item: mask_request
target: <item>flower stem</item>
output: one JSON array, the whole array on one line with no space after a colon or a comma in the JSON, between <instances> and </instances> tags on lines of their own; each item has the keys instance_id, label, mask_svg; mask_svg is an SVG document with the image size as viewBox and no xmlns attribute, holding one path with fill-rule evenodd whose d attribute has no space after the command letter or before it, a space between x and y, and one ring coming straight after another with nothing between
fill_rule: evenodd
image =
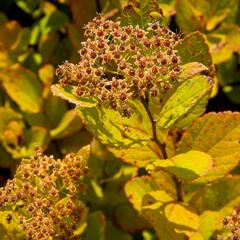
<instances>
[{"instance_id":1,"label":"flower stem","mask_svg":"<svg viewBox=\"0 0 240 240\"><path fill-rule=\"evenodd\" d=\"M167 159L168 158L166 150L166 145L165 143L161 143L159 139L158 140L157 132L157 128L156 123L157 125L156 119L155 121L148 107L148 103L145 98L141 98L141 102L143 105L146 111L151 122L152 128L152 136L151 140L157 144L157 145L160 149L162 153L163 159ZM172 180L174 181L176 188L177 195L178 201L183 202L182 185L182 183L176 176L172 175Z\"/></svg>"}]
</instances>

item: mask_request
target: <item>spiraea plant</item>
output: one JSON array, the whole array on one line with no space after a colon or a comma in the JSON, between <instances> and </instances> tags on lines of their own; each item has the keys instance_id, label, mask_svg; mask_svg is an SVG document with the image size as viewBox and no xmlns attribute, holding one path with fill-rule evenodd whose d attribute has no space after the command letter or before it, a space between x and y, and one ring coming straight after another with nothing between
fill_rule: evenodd
<instances>
[{"instance_id":1,"label":"spiraea plant","mask_svg":"<svg viewBox=\"0 0 240 240\"><path fill-rule=\"evenodd\" d=\"M166 27L161 27L161 12L156 1L129 1L120 19L116 22L108 21L99 16L85 26L86 41L82 43L82 47L79 52L80 60L77 65L67 62L57 68L57 75L60 80L59 85L52 86L52 92L76 105L76 110L88 130L117 157L139 168L139 176L133 177L125 186L125 194L135 210L150 223L158 238L162 240L170 239L181 240L192 239L197 240L216 239L218 235L225 234L222 225L222 219L231 212L233 208L239 204L239 177L232 172L238 165L240 157L240 114L236 112L204 113L214 85L214 75L215 69L213 65L210 51L204 36L199 32L194 32L181 38L179 34L174 33Z\"/></svg>"},{"instance_id":2,"label":"spiraea plant","mask_svg":"<svg viewBox=\"0 0 240 240\"><path fill-rule=\"evenodd\" d=\"M82 148L78 154L69 154L63 159L56 159L52 156L43 155L41 151L37 149L32 157L27 159L23 159L15 175L14 179L8 181L6 185L0 191L1 224L5 229L6 234L2 236L5 239L25 239L38 240L61 239L79 239L78 234L84 226L87 214L87 208L81 200L81 196L85 190L85 186L82 182L82 177L88 173L87 163L89 152L89 146Z\"/></svg>"},{"instance_id":3,"label":"spiraea plant","mask_svg":"<svg viewBox=\"0 0 240 240\"><path fill-rule=\"evenodd\" d=\"M82 195L85 188L81 177L87 174L86 161L89 151L88 147L77 154L68 155L61 161L37 152L31 159L23 160L14 179L9 181L1 191L1 206L0 227L4 229L8 239L80 239L79 235L83 232L83 239L114 239L134 239L131 234L140 230L141 239L147 240L157 238L161 240L210 240L220 238L239 239L238 220L238 209L232 216L227 218L240 203L240 182L238 165L240 158L240 112L204 113L213 90L215 69L206 39L200 32L194 32L184 36L173 32L167 27L162 26L162 12L156 0L143 1L130 0L124 10L121 18L116 21L110 21L98 16L85 26L85 39L79 52L80 61L76 64L67 61L55 71L60 83L52 86L52 93L76 105L75 110L84 125L105 148L124 163L125 168L118 172L110 167L104 169L108 178L101 179L101 184L93 180L86 181L96 194ZM126 177L117 186L115 191L107 184L113 180L118 180L122 176ZM88 225L84 233L87 210L84 201L96 212L89 214ZM112 211L116 206L110 201L121 198L119 211ZM128 204L119 192L125 181L124 191ZM132 219L133 208L141 217ZM101 164L90 162L93 168L100 168ZM228 236L229 229L224 228L224 224L229 226L232 234ZM95 149L97 144L93 142L91 146ZM94 202L89 199L94 197L98 200ZM113 223L122 230L116 229ZM121 232L124 228L128 233Z\"/></svg>"}]
</instances>

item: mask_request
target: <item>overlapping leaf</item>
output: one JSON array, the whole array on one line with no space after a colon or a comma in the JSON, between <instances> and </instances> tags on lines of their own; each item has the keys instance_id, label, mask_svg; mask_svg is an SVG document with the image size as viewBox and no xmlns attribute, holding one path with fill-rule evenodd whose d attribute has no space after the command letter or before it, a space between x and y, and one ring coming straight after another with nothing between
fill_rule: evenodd
<instances>
[{"instance_id":1,"label":"overlapping leaf","mask_svg":"<svg viewBox=\"0 0 240 240\"><path fill-rule=\"evenodd\" d=\"M203 64L207 66L211 65L212 61L211 55L209 51L209 48L206 42L204 35L197 31L192 33L188 34L184 39L180 40L176 47L178 54L181 58L182 63L184 64L192 62L198 62Z\"/></svg>"},{"instance_id":2,"label":"overlapping leaf","mask_svg":"<svg viewBox=\"0 0 240 240\"><path fill-rule=\"evenodd\" d=\"M57 96L70 102L71 103L75 104L76 106L87 107L91 107L96 106L97 102L93 98L89 98L79 97L76 95L76 88L75 88L71 86L65 87L67 88L63 88L59 85L58 84L51 86L52 93Z\"/></svg>"},{"instance_id":3,"label":"overlapping leaf","mask_svg":"<svg viewBox=\"0 0 240 240\"><path fill-rule=\"evenodd\" d=\"M169 98L161 110L158 117L158 126L162 128L169 128L173 126L178 127L178 123L180 127L187 127L182 125L181 120L187 117L192 111L196 113L197 112L201 114L204 110L204 108L201 108L200 111L195 111L197 109L195 108L199 103L199 102L207 97L207 99L210 95L212 87L211 83L207 77L199 75L201 76L195 76L183 82ZM196 120L192 118L189 122ZM190 115L193 117L198 117L195 115ZM207 103L204 101L204 105Z\"/></svg>"},{"instance_id":4,"label":"overlapping leaf","mask_svg":"<svg viewBox=\"0 0 240 240\"><path fill-rule=\"evenodd\" d=\"M190 208L183 204L175 202L175 201L164 189L160 189L154 180L150 177L146 177L136 178L129 181L125 187L125 191L130 201L135 209L139 211L142 216L152 225L157 234L159 239L170 239L183 240L187 238L190 239L202 239L199 233L197 233L200 223L199 217Z\"/></svg>"},{"instance_id":5,"label":"overlapping leaf","mask_svg":"<svg viewBox=\"0 0 240 240\"><path fill-rule=\"evenodd\" d=\"M82 123L80 119L74 110L70 110L66 112L58 126L55 129L51 130L50 135L51 133L52 138L56 139L60 139L65 138L65 137L75 133L81 129L82 127Z\"/></svg>"},{"instance_id":6,"label":"overlapping leaf","mask_svg":"<svg viewBox=\"0 0 240 240\"><path fill-rule=\"evenodd\" d=\"M21 110L26 112L37 113L41 110L43 101L42 98L42 94L41 89L42 87L35 74L17 64L6 70L0 75L0 80L4 88L7 93L19 106Z\"/></svg>"},{"instance_id":7,"label":"overlapping leaf","mask_svg":"<svg viewBox=\"0 0 240 240\"><path fill-rule=\"evenodd\" d=\"M239 156L240 150L240 113L223 112L221 113L210 113L201 118L197 120L193 126L186 131L183 136L180 143L178 152L183 153L188 151L193 150L201 151L207 153L211 156L215 163L212 169L208 173L204 179L207 181L211 181L215 180L224 176L236 166L240 160Z\"/></svg>"},{"instance_id":8,"label":"overlapping leaf","mask_svg":"<svg viewBox=\"0 0 240 240\"><path fill-rule=\"evenodd\" d=\"M207 154L203 152L197 151L189 151L189 152L182 154L177 155L170 159L166 160L157 160L151 163L147 166L147 169L151 171L151 170L156 171L163 169L174 175L178 178L185 181L191 181L196 179L202 176L207 175L208 171L212 168L214 164L213 160L210 155Z\"/></svg>"}]
</instances>

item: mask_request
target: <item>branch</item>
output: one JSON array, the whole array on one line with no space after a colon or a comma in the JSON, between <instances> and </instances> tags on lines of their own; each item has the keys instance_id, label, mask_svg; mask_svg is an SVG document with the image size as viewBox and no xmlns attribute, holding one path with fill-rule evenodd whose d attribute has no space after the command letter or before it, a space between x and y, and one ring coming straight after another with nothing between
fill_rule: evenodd
<instances>
[{"instance_id":1,"label":"branch","mask_svg":"<svg viewBox=\"0 0 240 240\"><path fill-rule=\"evenodd\" d=\"M168 158L166 150L166 145L165 143L161 143L159 139L158 140L157 132L157 128L156 124L157 124L156 120L154 120L152 115L148 107L148 103L146 99L142 98L141 97L141 102L143 105L146 111L151 122L152 128L152 135L153 133L151 140L157 144L160 149L162 153L163 158L166 159ZM176 188L177 195L178 201L184 202L183 201L182 186L182 182L175 176L173 174L172 178L175 184Z\"/></svg>"}]
</instances>

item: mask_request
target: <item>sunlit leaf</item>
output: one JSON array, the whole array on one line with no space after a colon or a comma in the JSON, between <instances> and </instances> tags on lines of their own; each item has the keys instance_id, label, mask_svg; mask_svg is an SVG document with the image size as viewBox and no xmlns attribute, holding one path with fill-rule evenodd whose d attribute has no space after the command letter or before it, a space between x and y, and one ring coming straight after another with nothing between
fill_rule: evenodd
<instances>
[{"instance_id":1,"label":"sunlit leaf","mask_svg":"<svg viewBox=\"0 0 240 240\"><path fill-rule=\"evenodd\" d=\"M196 150L208 153L214 160L215 164L211 170L208 174L205 179L207 181L212 181L222 177L226 175L230 171L238 164L239 160L240 144L239 145L240 123L240 114L236 112L237 113L225 112L220 113L210 113L200 118L184 133L179 146L179 153L186 152L192 150Z\"/></svg>"},{"instance_id":2,"label":"sunlit leaf","mask_svg":"<svg viewBox=\"0 0 240 240\"><path fill-rule=\"evenodd\" d=\"M178 55L182 58L181 59L182 64L184 64L192 62L198 62L203 64L206 66L210 66L212 62L212 60L208 45L207 44L204 35L197 31L189 34L184 38L177 43L176 50L178 51Z\"/></svg>"},{"instance_id":3,"label":"sunlit leaf","mask_svg":"<svg viewBox=\"0 0 240 240\"><path fill-rule=\"evenodd\" d=\"M239 53L240 51L240 45L239 41L240 35L240 28L238 25L232 24L224 24L217 30L207 35L211 50L213 58L213 62L214 64L218 64L226 61L231 59L233 53L235 52Z\"/></svg>"},{"instance_id":4,"label":"sunlit leaf","mask_svg":"<svg viewBox=\"0 0 240 240\"><path fill-rule=\"evenodd\" d=\"M0 80L5 90L10 97L18 104L22 111L25 111L33 113L37 113L41 110L42 106L42 98L41 85L37 78L35 74L17 64L6 70L0 75Z\"/></svg>"},{"instance_id":5,"label":"sunlit leaf","mask_svg":"<svg viewBox=\"0 0 240 240\"><path fill-rule=\"evenodd\" d=\"M50 132L52 138L57 139L61 139L73 134L80 130L82 128L82 124L81 119L80 119L75 111L76 110L70 110L66 112L58 126Z\"/></svg>"},{"instance_id":6,"label":"sunlit leaf","mask_svg":"<svg viewBox=\"0 0 240 240\"><path fill-rule=\"evenodd\" d=\"M157 160L149 164L147 167L148 170L157 171L163 169L173 174L180 179L184 180L185 181L191 181L196 179L202 176L207 175L208 172L214 164L213 160L210 155L207 154L203 152L197 151L189 151L189 152L182 154L177 155L172 158L168 160Z\"/></svg>"},{"instance_id":7,"label":"sunlit leaf","mask_svg":"<svg viewBox=\"0 0 240 240\"><path fill-rule=\"evenodd\" d=\"M56 96L60 97L65 100L69 101L69 102L81 107L94 107L97 103L95 99L86 98L82 97L78 97L76 93L76 88L69 86L65 88L62 88L60 85L56 84L58 85L53 85L51 88L53 94Z\"/></svg>"},{"instance_id":8,"label":"sunlit leaf","mask_svg":"<svg viewBox=\"0 0 240 240\"><path fill-rule=\"evenodd\" d=\"M158 119L158 126L162 128L171 128L174 124L178 126L177 122L180 122L180 126L182 126L180 121L188 115L195 110L195 106L198 105L199 101L206 98L206 96L210 96L212 86L210 81L206 76L196 76L187 80L181 84L173 94L169 98L159 114ZM204 109L203 107L203 111L197 111L203 113ZM191 116L197 117L195 114ZM192 121L195 119L191 119Z\"/></svg>"},{"instance_id":9,"label":"sunlit leaf","mask_svg":"<svg viewBox=\"0 0 240 240\"><path fill-rule=\"evenodd\" d=\"M128 182L125 187L125 191L129 200L133 205L134 208L139 211L142 216L152 225L157 234L159 239L170 239L183 240L187 238L192 239L198 230L200 223L199 217L192 209L185 205L180 203L175 203L173 198L164 190L160 190L155 181L150 177L143 177L141 178L136 178Z\"/></svg>"}]
</instances>

